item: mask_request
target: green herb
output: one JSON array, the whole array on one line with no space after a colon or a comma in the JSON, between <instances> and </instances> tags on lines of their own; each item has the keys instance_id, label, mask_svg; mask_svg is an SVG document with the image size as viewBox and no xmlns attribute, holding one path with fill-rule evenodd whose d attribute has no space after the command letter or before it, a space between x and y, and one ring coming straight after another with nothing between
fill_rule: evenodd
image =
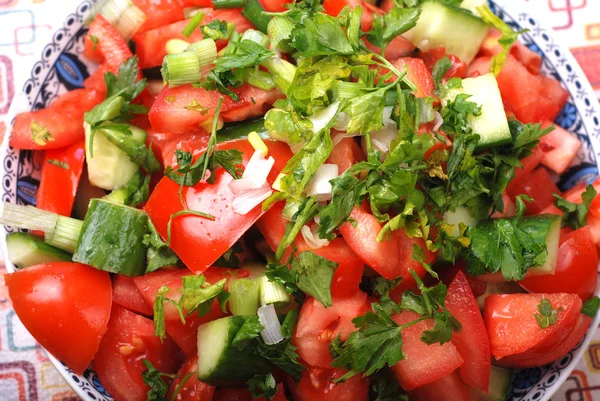
<instances>
[{"instance_id":1,"label":"green herb","mask_svg":"<svg viewBox=\"0 0 600 401\"><path fill-rule=\"evenodd\" d=\"M146 369L142 373L142 377L144 381L150 388L147 394L147 401L167 401L166 396L169 388L163 377L174 379L175 375L168 374L158 371L149 360L145 359L142 361Z\"/></svg>"},{"instance_id":2,"label":"green herb","mask_svg":"<svg viewBox=\"0 0 600 401\"><path fill-rule=\"evenodd\" d=\"M152 222L148 220L149 233L145 235L143 241L147 248L147 261L146 274L157 270L163 267L176 265L179 261L179 259L172 249L168 245L167 243L163 241Z\"/></svg>"},{"instance_id":3,"label":"green herb","mask_svg":"<svg viewBox=\"0 0 600 401\"><path fill-rule=\"evenodd\" d=\"M377 401L409 401L408 397L401 388L397 380L394 376L391 370L382 370L377 372L371 376L371 392L372 396L369 397L370 400Z\"/></svg>"},{"instance_id":4,"label":"green herb","mask_svg":"<svg viewBox=\"0 0 600 401\"><path fill-rule=\"evenodd\" d=\"M582 313L589 317L593 319L596 315L600 306L600 300L597 296L593 296L593 297L584 302L581 313Z\"/></svg>"},{"instance_id":5,"label":"green herb","mask_svg":"<svg viewBox=\"0 0 600 401\"><path fill-rule=\"evenodd\" d=\"M49 142L53 142L55 139L50 132L47 127L40 124L33 120L30 125L31 137L34 143L41 146L45 146Z\"/></svg>"},{"instance_id":6,"label":"green herb","mask_svg":"<svg viewBox=\"0 0 600 401\"><path fill-rule=\"evenodd\" d=\"M547 328L557 323L558 313L563 309L554 309L551 303L545 298L543 298L537 308L539 310L534 315L541 329Z\"/></svg>"},{"instance_id":7,"label":"green herb","mask_svg":"<svg viewBox=\"0 0 600 401\"><path fill-rule=\"evenodd\" d=\"M452 67L452 63L450 59L446 56L444 56L436 62L432 70L432 74L434 81L436 89L440 89L441 84L445 75L450 69Z\"/></svg>"},{"instance_id":8,"label":"green herb","mask_svg":"<svg viewBox=\"0 0 600 401\"><path fill-rule=\"evenodd\" d=\"M214 19L209 24L201 26L200 29L203 34L204 38L209 38L215 40L229 39L235 29L235 24L222 20Z\"/></svg>"},{"instance_id":9,"label":"green herb","mask_svg":"<svg viewBox=\"0 0 600 401\"><path fill-rule=\"evenodd\" d=\"M477 6L477 10L480 14L482 19L489 25L499 30L502 35L497 42L503 47L503 51L493 56L491 64L490 70L496 77L499 74L512 46L517 40L519 35L529 31L527 28L516 32L490 10L487 5Z\"/></svg>"},{"instance_id":10,"label":"green herb","mask_svg":"<svg viewBox=\"0 0 600 401\"><path fill-rule=\"evenodd\" d=\"M239 268L241 267L243 255L245 251L243 245L241 241L237 241L222 255L214 263L215 266L223 267L228 268Z\"/></svg>"},{"instance_id":11,"label":"green herb","mask_svg":"<svg viewBox=\"0 0 600 401\"><path fill-rule=\"evenodd\" d=\"M308 223L314 216L318 210L318 204L315 197L311 197L304 200L293 217L293 223L288 223L286 226L286 230L279 244L275 254L276 260L281 260L282 257L286 249L293 244L294 240L301 230L302 226Z\"/></svg>"},{"instance_id":12,"label":"green herb","mask_svg":"<svg viewBox=\"0 0 600 401\"><path fill-rule=\"evenodd\" d=\"M456 134L460 133L467 134L473 133L468 121L468 116L477 116L481 115L481 107L475 103L467 100L471 95L462 93L457 95L454 99L445 105L440 114L444 121L442 125L443 131L449 133Z\"/></svg>"},{"instance_id":13,"label":"green herb","mask_svg":"<svg viewBox=\"0 0 600 401\"><path fill-rule=\"evenodd\" d=\"M385 49L390 42L397 36L407 31L415 26L419 18L420 12L420 8L401 8L395 7L381 16L375 16L371 30L367 33L367 38L370 43L382 49L382 54L384 54Z\"/></svg>"},{"instance_id":14,"label":"green herb","mask_svg":"<svg viewBox=\"0 0 600 401\"><path fill-rule=\"evenodd\" d=\"M586 188L581 197L583 202L577 204L569 201L557 194L553 194L555 199L554 204L559 209L564 212L563 217L563 225L568 226L575 230L588 224L586 221L588 212L592 202L596 196L597 192L593 185L589 184Z\"/></svg>"},{"instance_id":15,"label":"green herb","mask_svg":"<svg viewBox=\"0 0 600 401\"><path fill-rule=\"evenodd\" d=\"M198 28L204 17L203 13L199 12L194 15L190 20L183 30L182 33L186 38L189 38L192 34L195 29Z\"/></svg>"},{"instance_id":16,"label":"green herb","mask_svg":"<svg viewBox=\"0 0 600 401\"><path fill-rule=\"evenodd\" d=\"M50 159L46 162L52 165L54 165L60 168L68 170L69 168L69 164L65 162L63 162L57 159Z\"/></svg>"},{"instance_id":17,"label":"green herb","mask_svg":"<svg viewBox=\"0 0 600 401\"><path fill-rule=\"evenodd\" d=\"M334 55L349 55L353 54L357 51L351 44L346 33L339 22L336 18L323 13L316 13L297 24L291 34L290 45L297 50L299 54L306 57Z\"/></svg>"},{"instance_id":18,"label":"green herb","mask_svg":"<svg viewBox=\"0 0 600 401\"><path fill-rule=\"evenodd\" d=\"M266 375L256 375L251 378L248 382L248 386L253 398L258 398L263 397L267 400L271 400L275 395L277 391L277 384L272 374Z\"/></svg>"}]
</instances>

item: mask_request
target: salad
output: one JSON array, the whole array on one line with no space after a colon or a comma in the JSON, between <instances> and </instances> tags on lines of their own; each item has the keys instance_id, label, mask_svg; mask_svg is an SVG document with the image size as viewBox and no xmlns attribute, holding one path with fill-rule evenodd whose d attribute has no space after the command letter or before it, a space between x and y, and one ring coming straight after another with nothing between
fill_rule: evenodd
<instances>
[{"instance_id":1,"label":"salad","mask_svg":"<svg viewBox=\"0 0 600 401\"><path fill-rule=\"evenodd\" d=\"M545 365L565 355L583 338L600 306L596 291L600 229L599 180L561 192L555 183L577 157L580 139L552 124L569 96L557 80L540 74L541 56L517 42L518 35L478 0L385 0L377 5L359 0L108 0L99 3L90 18L83 56L100 64L81 88L62 94L46 108L17 115L8 143L44 161L35 207L2 203L0 224L31 231L7 235L8 258L19 269L5 278L17 315L42 346L79 375L90 366L115 401L350 400L504 400L509 390L511 369Z\"/></svg>"}]
</instances>

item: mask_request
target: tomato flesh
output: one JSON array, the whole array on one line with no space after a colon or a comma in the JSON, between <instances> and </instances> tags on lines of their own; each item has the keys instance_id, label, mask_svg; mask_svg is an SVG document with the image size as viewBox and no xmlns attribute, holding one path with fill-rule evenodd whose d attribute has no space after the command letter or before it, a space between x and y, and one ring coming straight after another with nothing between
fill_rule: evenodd
<instances>
[{"instance_id":1,"label":"tomato flesh","mask_svg":"<svg viewBox=\"0 0 600 401\"><path fill-rule=\"evenodd\" d=\"M526 202L526 214L538 214L553 204L554 200L553 193L560 194L560 192L549 173L545 168L538 168L526 177L519 181L513 182L507 191L512 198L523 194L532 198L532 202Z\"/></svg>"},{"instance_id":2,"label":"tomato flesh","mask_svg":"<svg viewBox=\"0 0 600 401\"><path fill-rule=\"evenodd\" d=\"M94 357L107 330L107 325L111 311L112 292L109 274L83 264L67 262L59 262L32 266L4 276L15 311L26 328L44 348L78 374L82 374Z\"/></svg>"},{"instance_id":3,"label":"tomato flesh","mask_svg":"<svg viewBox=\"0 0 600 401\"><path fill-rule=\"evenodd\" d=\"M475 395L473 390L462 381L458 371L451 372L452 373L424 386L417 388L409 393L411 400L416 401L458 401L480 401L480 398Z\"/></svg>"},{"instance_id":4,"label":"tomato flesh","mask_svg":"<svg viewBox=\"0 0 600 401\"><path fill-rule=\"evenodd\" d=\"M544 156L542 160L542 164L559 174L564 173L575 158L581 146L581 141L574 135L555 124L554 129L540 139L540 146L544 151ZM545 128L554 125L547 121L542 124L542 127Z\"/></svg>"},{"instance_id":5,"label":"tomato flesh","mask_svg":"<svg viewBox=\"0 0 600 401\"><path fill-rule=\"evenodd\" d=\"M199 381L197 374L198 370L198 360L197 356L192 356L182 366L177 373L177 377L172 380L169 386L169 391L167 394L167 399L175 401L212 401L216 388L215 387ZM189 376L185 382L181 385L183 378L188 376ZM173 394L177 391L175 398L173 398Z\"/></svg>"},{"instance_id":6,"label":"tomato flesh","mask_svg":"<svg viewBox=\"0 0 600 401\"><path fill-rule=\"evenodd\" d=\"M147 316L153 315L153 307L147 304L141 294L138 290L132 277L123 276L118 274L114 275L113 284L113 303L119 306L130 310L136 313Z\"/></svg>"},{"instance_id":7,"label":"tomato flesh","mask_svg":"<svg viewBox=\"0 0 600 401\"><path fill-rule=\"evenodd\" d=\"M402 57L392 62L393 65L401 74L406 68L408 80L416 86L417 91L414 95L418 98L432 96L435 88L431 73L422 59L407 57Z\"/></svg>"},{"instance_id":8,"label":"tomato flesh","mask_svg":"<svg viewBox=\"0 0 600 401\"><path fill-rule=\"evenodd\" d=\"M302 374L300 381L295 384L292 379L288 380L293 399L297 401L338 401L342 400L367 401L369 393L369 380L362 378L360 374L356 375L341 383L335 384L332 381L342 376L346 372L335 369L307 368Z\"/></svg>"}]
</instances>

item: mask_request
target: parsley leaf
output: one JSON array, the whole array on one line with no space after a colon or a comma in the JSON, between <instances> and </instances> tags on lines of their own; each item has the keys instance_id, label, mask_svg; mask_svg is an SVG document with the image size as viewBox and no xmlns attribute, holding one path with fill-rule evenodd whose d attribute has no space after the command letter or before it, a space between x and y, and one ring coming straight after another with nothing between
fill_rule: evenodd
<instances>
[{"instance_id":1,"label":"parsley leaf","mask_svg":"<svg viewBox=\"0 0 600 401\"><path fill-rule=\"evenodd\" d=\"M442 130L445 132L453 134L458 134L460 133L469 134L473 132L468 122L468 116L479 116L481 113L481 107L475 103L468 100L471 95L463 93L459 93L453 100L448 102L442 109L440 114L443 119Z\"/></svg>"},{"instance_id":2,"label":"parsley leaf","mask_svg":"<svg viewBox=\"0 0 600 401\"><path fill-rule=\"evenodd\" d=\"M390 42L397 36L407 31L415 26L420 16L420 8L404 8L394 7L388 12L380 16L376 15L374 18L371 30L367 34L367 38L370 43L382 49L382 54Z\"/></svg>"},{"instance_id":3,"label":"parsley leaf","mask_svg":"<svg viewBox=\"0 0 600 401\"><path fill-rule=\"evenodd\" d=\"M277 384L273 375L269 373L268 375L256 375L249 379L247 383L253 398L258 398L263 397L267 400L271 400L275 395L277 391Z\"/></svg>"},{"instance_id":4,"label":"parsley leaf","mask_svg":"<svg viewBox=\"0 0 600 401\"><path fill-rule=\"evenodd\" d=\"M445 75L452 66L451 60L446 56L444 56L436 62L432 70L432 74L434 81L435 87L439 90L442 82Z\"/></svg>"},{"instance_id":5,"label":"parsley leaf","mask_svg":"<svg viewBox=\"0 0 600 401\"><path fill-rule=\"evenodd\" d=\"M304 18L301 22L297 23L290 36L290 45L297 50L299 54L306 57L334 55L350 55L356 52L349 40L344 30L339 22L336 18L323 13L317 13L309 17Z\"/></svg>"},{"instance_id":6,"label":"parsley leaf","mask_svg":"<svg viewBox=\"0 0 600 401\"><path fill-rule=\"evenodd\" d=\"M204 38L209 38L215 40L227 39L231 36L235 29L235 24L222 20L216 19L209 22L209 24L200 26L200 30L203 34Z\"/></svg>"},{"instance_id":7,"label":"parsley leaf","mask_svg":"<svg viewBox=\"0 0 600 401\"><path fill-rule=\"evenodd\" d=\"M597 296L593 296L593 297L584 302L581 313L582 313L589 317L593 319L596 315L600 306L600 300Z\"/></svg>"},{"instance_id":8,"label":"parsley leaf","mask_svg":"<svg viewBox=\"0 0 600 401\"><path fill-rule=\"evenodd\" d=\"M46 161L48 162L47 163L54 165L60 168L68 170L69 168L69 164L65 162L63 162L57 159L50 159Z\"/></svg>"},{"instance_id":9,"label":"parsley leaf","mask_svg":"<svg viewBox=\"0 0 600 401\"><path fill-rule=\"evenodd\" d=\"M143 242L147 248L147 261L146 274L157 270L162 267L173 265L175 265L179 262L179 258L177 256L162 239L152 222L148 220L149 233L144 235Z\"/></svg>"},{"instance_id":10,"label":"parsley leaf","mask_svg":"<svg viewBox=\"0 0 600 401\"><path fill-rule=\"evenodd\" d=\"M563 217L563 225L568 226L575 230L579 228L583 227L587 224L586 220L589 209L592 202L598 193L590 183L586 188L582 195L582 202L578 204L569 201L557 194L553 194L555 199L554 203L557 208L564 212Z\"/></svg>"},{"instance_id":11,"label":"parsley leaf","mask_svg":"<svg viewBox=\"0 0 600 401\"><path fill-rule=\"evenodd\" d=\"M144 381L150 388L147 393L147 401L167 401L166 397L169 387L163 378L163 377L174 378L174 375L163 373L157 370L149 360L145 359L142 362L146 368L142 373L142 377Z\"/></svg>"},{"instance_id":12,"label":"parsley leaf","mask_svg":"<svg viewBox=\"0 0 600 401\"><path fill-rule=\"evenodd\" d=\"M537 308L539 310L534 315L541 329L547 328L557 323L558 313L562 310L559 308L558 310L553 308L551 303L545 298L543 298Z\"/></svg>"}]
</instances>

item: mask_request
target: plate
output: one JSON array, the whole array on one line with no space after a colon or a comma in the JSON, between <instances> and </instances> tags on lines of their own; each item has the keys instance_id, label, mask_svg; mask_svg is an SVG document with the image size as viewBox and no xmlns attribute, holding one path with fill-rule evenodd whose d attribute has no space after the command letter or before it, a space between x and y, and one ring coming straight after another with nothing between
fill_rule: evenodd
<instances>
[{"instance_id":1,"label":"plate","mask_svg":"<svg viewBox=\"0 0 600 401\"><path fill-rule=\"evenodd\" d=\"M490 1L490 7L499 17L516 30L529 29L527 33L520 36L522 43L542 56L542 74L556 78L568 90L570 97L555 123L577 136L583 143L578 155L578 161L559 179L558 186L563 191L582 181L590 182L597 177L600 158L600 106L587 79L568 49L556 42L551 29L547 28L530 14L524 11L521 4L510 0ZM65 17L62 27L55 32L50 43L45 46L38 61L31 67L30 78L25 82L22 92L16 95L10 110L12 116L23 111L38 110L47 106L60 94L82 86L82 81L92 73L96 66L82 57L84 36L87 31L84 22L93 5L94 0L85 0L80 2L73 12ZM512 388L507 401L547 401L567 378L586 349L600 320L600 313L594 320L589 331L579 345L561 359L543 367L515 371L512 378ZM34 205L36 191L39 184L41 161L32 151L20 151L8 147L7 134L0 149L2 184L1 193L2 201L21 204ZM59 361L49 355L51 362L79 396L86 401L113 401L112 397L106 392L94 371L89 369L81 376L74 373ZM0 232L0 245L6 256L6 234L14 231L9 227L4 227ZM14 271L14 267L7 261L8 272Z\"/></svg>"}]
</instances>

